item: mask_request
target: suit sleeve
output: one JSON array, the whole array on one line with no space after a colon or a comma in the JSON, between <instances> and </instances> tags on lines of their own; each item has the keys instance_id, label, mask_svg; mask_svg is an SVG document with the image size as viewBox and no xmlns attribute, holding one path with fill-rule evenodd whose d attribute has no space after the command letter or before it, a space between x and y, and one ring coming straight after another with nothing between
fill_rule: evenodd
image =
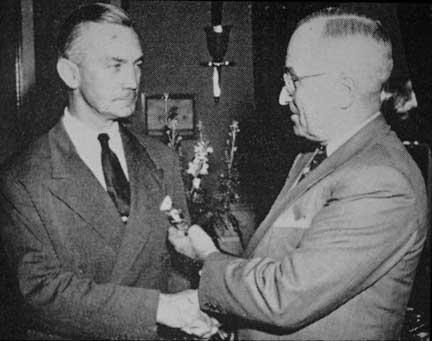
<instances>
[{"instance_id":1,"label":"suit sleeve","mask_svg":"<svg viewBox=\"0 0 432 341\"><path fill-rule=\"evenodd\" d=\"M179 208L183 211L185 215L185 219L190 220L183 179L182 176L182 171L180 165L178 154L167 148L170 158L169 165L164 172L166 173L165 178L168 184L167 192L172 197L174 205Z\"/></svg>"},{"instance_id":2,"label":"suit sleeve","mask_svg":"<svg viewBox=\"0 0 432 341\"><path fill-rule=\"evenodd\" d=\"M170 159L168 167L165 170L165 178L167 182L167 192L171 197L175 206L181 209L184 213L186 221L190 221L183 180L181 174L181 170L179 162L178 154L173 152L167 148L167 152ZM170 252L170 266L171 270L169 274L168 291L172 293L190 289L191 283L189 278L191 273L195 271L193 262L185 256L178 254L174 249L170 243L167 244Z\"/></svg>"},{"instance_id":3,"label":"suit sleeve","mask_svg":"<svg viewBox=\"0 0 432 341\"><path fill-rule=\"evenodd\" d=\"M299 246L279 260L263 258L242 259L216 253L209 256L203 267L199 289L199 298L201 307L218 312L235 314L247 320L264 323L283 328L299 328L320 319L374 283L390 270L408 251L421 248L424 239L421 235L423 231L425 213L417 208L423 206L416 201L422 196L416 196L408 179L402 174L391 168L371 167L332 189L330 198L314 217Z\"/></svg>"},{"instance_id":4,"label":"suit sleeve","mask_svg":"<svg viewBox=\"0 0 432 341\"><path fill-rule=\"evenodd\" d=\"M0 199L2 218L2 235L8 257L17 276L19 289L24 299L26 307L47 332L68 336L109 339L113 338L122 339L154 337L156 328L156 312L160 291L109 284L98 284L91 280L76 276L71 269L64 268L60 263L58 255L51 242L32 197L28 192L24 184L9 179L2 187Z\"/></svg>"}]
</instances>

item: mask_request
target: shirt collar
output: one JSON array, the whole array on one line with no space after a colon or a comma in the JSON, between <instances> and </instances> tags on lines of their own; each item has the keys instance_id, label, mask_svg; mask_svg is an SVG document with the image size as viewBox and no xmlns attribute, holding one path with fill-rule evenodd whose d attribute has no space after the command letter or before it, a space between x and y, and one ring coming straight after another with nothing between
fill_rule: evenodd
<instances>
[{"instance_id":1,"label":"shirt collar","mask_svg":"<svg viewBox=\"0 0 432 341\"><path fill-rule=\"evenodd\" d=\"M96 129L86 124L71 114L67 107L64 110L63 123L67 130L69 134L76 138L82 137L84 141L90 137L96 141L97 137L100 133L104 133L108 134L111 138L119 136L119 125L117 121L112 121L112 124L108 127L101 130Z\"/></svg>"},{"instance_id":2,"label":"shirt collar","mask_svg":"<svg viewBox=\"0 0 432 341\"><path fill-rule=\"evenodd\" d=\"M349 130L345 133L339 135L334 138L327 143L326 148L327 156L331 155L333 153L342 145L359 131L369 123L378 117L378 116L382 113L378 112L377 113L373 115L366 120L361 124L353 129Z\"/></svg>"}]
</instances>

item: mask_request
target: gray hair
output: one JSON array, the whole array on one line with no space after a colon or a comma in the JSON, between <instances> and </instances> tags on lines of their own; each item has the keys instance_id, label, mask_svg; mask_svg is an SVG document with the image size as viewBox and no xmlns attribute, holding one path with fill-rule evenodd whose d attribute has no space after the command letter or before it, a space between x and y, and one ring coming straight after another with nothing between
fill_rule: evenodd
<instances>
[{"instance_id":1,"label":"gray hair","mask_svg":"<svg viewBox=\"0 0 432 341\"><path fill-rule=\"evenodd\" d=\"M60 27L59 33L57 39L57 47L58 57L70 58L76 41L80 38L82 26L87 23L101 23L116 24L134 29L134 26L132 21L126 12L119 8L110 4L98 3L94 3L89 5L81 6L70 14Z\"/></svg>"},{"instance_id":2,"label":"gray hair","mask_svg":"<svg viewBox=\"0 0 432 341\"><path fill-rule=\"evenodd\" d=\"M392 46L390 38L380 22L354 12L333 8L318 11L313 13L302 20L298 23L297 28L301 26L306 25L317 20L323 21L323 25L321 37L325 39L341 39L354 37L365 38L374 43L376 51L380 60L370 60L367 55L361 56L360 62L367 64L374 64L374 70L368 70L377 82L376 86L380 88L390 76L393 67Z\"/></svg>"}]
</instances>

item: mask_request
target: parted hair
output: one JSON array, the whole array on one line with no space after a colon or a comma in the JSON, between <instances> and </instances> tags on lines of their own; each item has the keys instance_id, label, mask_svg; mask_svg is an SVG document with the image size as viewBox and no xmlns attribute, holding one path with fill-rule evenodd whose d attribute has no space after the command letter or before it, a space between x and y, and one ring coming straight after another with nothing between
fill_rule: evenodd
<instances>
[{"instance_id":1,"label":"parted hair","mask_svg":"<svg viewBox=\"0 0 432 341\"><path fill-rule=\"evenodd\" d=\"M74 43L79 38L81 33L80 28L86 23L105 23L122 25L122 26L134 28L134 25L131 19L125 11L113 5L101 3L95 3L79 7L69 15L60 27L57 39L57 49L58 57L70 58Z\"/></svg>"},{"instance_id":2,"label":"parted hair","mask_svg":"<svg viewBox=\"0 0 432 341\"><path fill-rule=\"evenodd\" d=\"M374 20L370 18L352 11L338 8L328 8L314 12L303 19L297 24L297 28L301 26L306 25L316 20L322 20L323 22L321 37L329 39L335 39L356 37L369 39L375 43L380 52L380 64L375 75L377 76L379 82L383 83L389 78L393 68L392 45L390 37L379 20Z\"/></svg>"}]
</instances>

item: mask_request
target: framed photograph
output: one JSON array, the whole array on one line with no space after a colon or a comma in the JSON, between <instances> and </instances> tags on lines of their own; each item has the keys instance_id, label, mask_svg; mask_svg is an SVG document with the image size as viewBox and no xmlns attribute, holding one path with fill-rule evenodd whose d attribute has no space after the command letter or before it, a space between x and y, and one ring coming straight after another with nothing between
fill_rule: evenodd
<instances>
[{"instance_id":1,"label":"framed photograph","mask_svg":"<svg viewBox=\"0 0 432 341\"><path fill-rule=\"evenodd\" d=\"M169 94L168 100L166 101L163 94L157 94L155 95L149 95L145 97L145 113L146 129L148 134L154 136L161 136L167 119L167 112L170 117L175 117L177 120L177 130L180 135L184 137L194 137L196 126L194 108L194 96L190 94Z\"/></svg>"}]
</instances>

